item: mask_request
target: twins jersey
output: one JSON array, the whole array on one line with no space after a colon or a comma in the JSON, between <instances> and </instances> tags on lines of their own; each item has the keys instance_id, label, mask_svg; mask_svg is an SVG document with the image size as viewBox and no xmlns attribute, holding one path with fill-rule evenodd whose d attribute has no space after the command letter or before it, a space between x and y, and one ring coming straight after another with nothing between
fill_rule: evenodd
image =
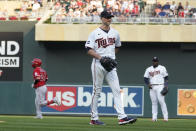
<instances>
[{"instance_id":1,"label":"twins jersey","mask_svg":"<svg viewBox=\"0 0 196 131\"><path fill-rule=\"evenodd\" d=\"M40 67L36 67L33 72L33 76L34 80L39 80L39 82L34 85L34 88L37 88L41 86L45 85L48 78L46 71Z\"/></svg>"},{"instance_id":2,"label":"twins jersey","mask_svg":"<svg viewBox=\"0 0 196 131\"><path fill-rule=\"evenodd\" d=\"M89 47L95 50L95 52L99 54L101 56L107 56L112 58L115 59L115 47L120 47L121 45L119 34L117 31L112 28L111 27L108 33L104 31L100 28L98 28L92 32L89 36L88 40L86 42L85 47Z\"/></svg>"},{"instance_id":3,"label":"twins jersey","mask_svg":"<svg viewBox=\"0 0 196 131\"><path fill-rule=\"evenodd\" d=\"M145 78L149 78L150 85L151 84L164 84L164 77L168 76L168 75L167 71L165 67L161 65L159 65L155 68L152 66L148 67L145 72L144 76Z\"/></svg>"}]
</instances>

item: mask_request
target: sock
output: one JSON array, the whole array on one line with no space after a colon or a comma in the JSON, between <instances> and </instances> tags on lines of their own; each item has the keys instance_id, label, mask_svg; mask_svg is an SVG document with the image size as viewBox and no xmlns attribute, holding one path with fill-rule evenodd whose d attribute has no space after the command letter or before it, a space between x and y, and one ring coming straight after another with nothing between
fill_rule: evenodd
<instances>
[{"instance_id":1,"label":"sock","mask_svg":"<svg viewBox=\"0 0 196 131\"><path fill-rule=\"evenodd\" d=\"M53 104L55 102L52 100L50 101L49 102L48 100L47 105Z\"/></svg>"}]
</instances>

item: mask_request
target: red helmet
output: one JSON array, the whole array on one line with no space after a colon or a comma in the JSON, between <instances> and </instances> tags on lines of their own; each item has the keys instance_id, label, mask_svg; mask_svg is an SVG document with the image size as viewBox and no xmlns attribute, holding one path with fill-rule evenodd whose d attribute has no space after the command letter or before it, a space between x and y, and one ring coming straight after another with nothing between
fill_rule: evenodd
<instances>
[{"instance_id":1,"label":"red helmet","mask_svg":"<svg viewBox=\"0 0 196 131\"><path fill-rule=\"evenodd\" d=\"M32 62L32 66L33 68L38 67L40 67L42 63L41 59L37 58L34 58Z\"/></svg>"}]
</instances>

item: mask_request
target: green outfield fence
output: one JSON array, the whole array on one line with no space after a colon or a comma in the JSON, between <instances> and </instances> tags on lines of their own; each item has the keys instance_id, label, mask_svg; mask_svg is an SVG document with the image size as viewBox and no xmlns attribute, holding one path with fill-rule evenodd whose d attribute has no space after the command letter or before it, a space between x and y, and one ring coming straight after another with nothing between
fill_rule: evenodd
<instances>
[{"instance_id":1,"label":"green outfield fence","mask_svg":"<svg viewBox=\"0 0 196 131\"><path fill-rule=\"evenodd\" d=\"M34 89L31 88L31 83L26 83L6 82L1 82L0 87L1 87L0 98L1 103L0 114L11 114L26 115L30 115L35 114L35 110L34 101L35 96ZM170 118L194 118L194 116L183 116L177 115L177 95L178 89L185 89L183 88L190 89L194 89L196 85L189 86L185 85L169 85L169 92L167 96L166 97L166 102L168 107L169 117ZM144 115L139 117L151 117L151 103L149 95L149 89L145 88L144 93ZM159 118L162 118L161 110L159 105Z\"/></svg>"},{"instance_id":2,"label":"green outfield fence","mask_svg":"<svg viewBox=\"0 0 196 131\"><path fill-rule=\"evenodd\" d=\"M8 80L0 81L0 114L15 114L30 115L35 113L34 100L35 95L34 91L31 87L32 81L32 73L31 62L33 58L38 57L42 59L43 63L43 67L47 70L49 78L49 84L90 85L92 84L91 72L90 68L91 62L91 57L87 56L84 46L85 41L71 42L65 41L61 42L53 41L47 41L41 42L35 41L35 26L36 22L30 22L26 21L22 22L16 21L14 22L10 21L0 22L0 32L23 32L23 46L22 81L10 81ZM195 77L196 71L195 67L196 63L195 58L196 58L195 43L169 43L155 42L157 43L143 42L123 42L121 50L117 55L119 80L121 85L127 85L131 86L140 85L144 85L143 79L143 75L146 68L151 65L151 58L155 56L159 57L160 63L167 67L169 75L169 93L166 97L170 118L192 118L195 116L177 116L177 89L188 88L195 89L196 85ZM149 96L148 89L145 88L144 99L144 117L151 117L151 104ZM17 73L13 75L17 77ZM161 111L159 111L159 115L161 115Z\"/></svg>"}]
</instances>

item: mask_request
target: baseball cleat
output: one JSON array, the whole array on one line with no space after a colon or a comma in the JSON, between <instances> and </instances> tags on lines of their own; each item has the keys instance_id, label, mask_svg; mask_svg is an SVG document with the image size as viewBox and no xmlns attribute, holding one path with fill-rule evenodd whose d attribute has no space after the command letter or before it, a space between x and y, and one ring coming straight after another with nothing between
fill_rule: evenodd
<instances>
[{"instance_id":1,"label":"baseball cleat","mask_svg":"<svg viewBox=\"0 0 196 131\"><path fill-rule=\"evenodd\" d=\"M162 121L167 122L168 122L168 119L165 119Z\"/></svg>"},{"instance_id":2,"label":"baseball cleat","mask_svg":"<svg viewBox=\"0 0 196 131\"><path fill-rule=\"evenodd\" d=\"M59 107L61 105L61 101L56 97L53 99L54 103L56 103Z\"/></svg>"},{"instance_id":3,"label":"baseball cleat","mask_svg":"<svg viewBox=\"0 0 196 131\"><path fill-rule=\"evenodd\" d=\"M137 120L137 118L128 117L124 117L126 118L120 119L118 123L119 123L119 125L132 124L136 122Z\"/></svg>"},{"instance_id":4,"label":"baseball cleat","mask_svg":"<svg viewBox=\"0 0 196 131\"><path fill-rule=\"evenodd\" d=\"M157 119L152 119L152 122L157 122Z\"/></svg>"},{"instance_id":5,"label":"baseball cleat","mask_svg":"<svg viewBox=\"0 0 196 131\"><path fill-rule=\"evenodd\" d=\"M43 116L35 116L34 119L43 119Z\"/></svg>"},{"instance_id":6,"label":"baseball cleat","mask_svg":"<svg viewBox=\"0 0 196 131\"><path fill-rule=\"evenodd\" d=\"M105 125L104 122L102 122L98 120L91 120L89 124L92 125Z\"/></svg>"}]
</instances>

